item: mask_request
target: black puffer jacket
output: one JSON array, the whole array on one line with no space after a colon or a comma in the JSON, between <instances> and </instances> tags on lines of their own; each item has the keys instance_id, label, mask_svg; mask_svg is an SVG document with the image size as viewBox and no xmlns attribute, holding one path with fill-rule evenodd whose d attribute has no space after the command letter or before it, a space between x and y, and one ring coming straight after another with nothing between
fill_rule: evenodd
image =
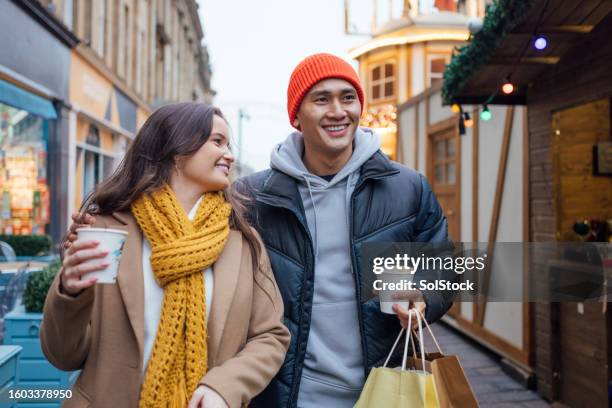
<instances>
[{"instance_id":1,"label":"black puffer jacket","mask_svg":"<svg viewBox=\"0 0 612 408\"><path fill-rule=\"evenodd\" d=\"M383 363L400 329L398 318L380 312L378 299L362 289L363 272L360 267L359 257L363 244L375 242L440 242L448 240L446 219L426 179L420 174L388 159L378 150L361 168L360 176L350 201L351 256L356 284L356 297L360 300L358 313L362 344L366 376L370 369ZM276 170L265 170L239 180L235 188L251 199L249 211L252 222L264 241L285 306L284 322L291 332L291 342L284 364L271 384L251 404L255 407L296 407L297 399L310 325L314 284L314 250L296 180ZM429 322L437 321L452 305L452 296L429 292L424 298L427 304L426 317Z\"/></svg>"}]
</instances>

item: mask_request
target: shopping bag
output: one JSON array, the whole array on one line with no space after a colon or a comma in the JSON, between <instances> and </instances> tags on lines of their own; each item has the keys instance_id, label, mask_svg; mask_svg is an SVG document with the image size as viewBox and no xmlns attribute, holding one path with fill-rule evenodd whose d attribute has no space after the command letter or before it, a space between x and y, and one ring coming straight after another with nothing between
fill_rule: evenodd
<instances>
[{"instance_id":1,"label":"shopping bag","mask_svg":"<svg viewBox=\"0 0 612 408\"><path fill-rule=\"evenodd\" d=\"M372 369L365 384L359 399L353 408L377 408L381 407L390 408L439 408L439 404L432 374L423 369L417 370L408 370L406 366L408 345L411 340L412 332L407 329L401 369L394 369L386 367L404 331L402 328L383 366ZM422 367L426 366L424 356L421 361ZM411 317L409 317L408 327L411 327ZM421 339L422 343L422 332L420 332ZM415 354L414 342L412 343Z\"/></svg>"},{"instance_id":2,"label":"shopping bag","mask_svg":"<svg viewBox=\"0 0 612 408\"><path fill-rule=\"evenodd\" d=\"M421 315L422 321L428 330L431 337L439 352L431 353L424 352L426 369L433 374L434 382L441 408L478 408L478 403L474 393L460 364L458 357L453 355L444 355L437 340L423 315ZM421 359L415 359L417 370ZM421 342L422 351L424 351L424 343ZM419 324L419 332L424 328ZM420 324L421 319L418 320Z\"/></svg>"}]
</instances>

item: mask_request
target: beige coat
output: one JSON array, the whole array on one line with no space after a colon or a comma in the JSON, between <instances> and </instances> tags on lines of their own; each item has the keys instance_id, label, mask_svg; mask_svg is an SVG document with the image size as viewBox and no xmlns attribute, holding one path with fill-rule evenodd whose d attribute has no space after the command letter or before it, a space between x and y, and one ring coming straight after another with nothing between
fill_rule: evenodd
<instances>
[{"instance_id":1,"label":"beige coat","mask_svg":"<svg viewBox=\"0 0 612 408\"><path fill-rule=\"evenodd\" d=\"M46 299L40 334L43 352L52 364L62 370L82 370L73 388L73 398L64 402L64 407L137 407L143 371L144 315L144 287L142 267L142 233L131 213L122 212L107 216L98 216L94 226L126 230L128 234L119 266L117 284L95 285L74 298L60 292L58 274ZM243 405L263 390L277 372L283 362L290 338L289 332L282 323L283 304L264 249L261 262L266 275L259 273L254 276L249 247L239 231L231 230L228 241L220 257L213 266L214 280L213 298L208 323L208 371L200 382L217 391L232 408Z\"/></svg>"}]
</instances>

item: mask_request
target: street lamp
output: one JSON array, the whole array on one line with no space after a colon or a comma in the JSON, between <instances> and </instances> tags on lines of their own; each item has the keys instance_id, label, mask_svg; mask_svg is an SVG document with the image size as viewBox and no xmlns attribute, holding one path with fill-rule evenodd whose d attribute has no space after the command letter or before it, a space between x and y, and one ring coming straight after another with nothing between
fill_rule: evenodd
<instances>
[{"instance_id":1,"label":"street lamp","mask_svg":"<svg viewBox=\"0 0 612 408\"><path fill-rule=\"evenodd\" d=\"M238 155L238 161L239 167L238 165L239 172L238 176L242 176L242 166L244 165L243 158L242 144L243 136L243 128L242 124L243 120L250 120L251 118L250 116L244 108L240 108L238 114L238 147L237 151Z\"/></svg>"}]
</instances>

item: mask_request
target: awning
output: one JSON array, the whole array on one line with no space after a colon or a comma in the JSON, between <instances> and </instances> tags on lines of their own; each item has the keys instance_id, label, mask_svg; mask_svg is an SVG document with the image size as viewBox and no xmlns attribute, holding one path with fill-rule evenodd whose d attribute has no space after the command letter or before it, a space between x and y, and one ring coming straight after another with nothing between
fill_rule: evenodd
<instances>
[{"instance_id":1,"label":"awning","mask_svg":"<svg viewBox=\"0 0 612 408\"><path fill-rule=\"evenodd\" d=\"M29 112L32 114L48 119L57 119L57 114L53 105L50 101L32 93L24 90L10 83L0 79L0 102Z\"/></svg>"},{"instance_id":2,"label":"awning","mask_svg":"<svg viewBox=\"0 0 612 408\"><path fill-rule=\"evenodd\" d=\"M611 21L608 17L612 11L612 1L601 1L570 2L562 0L497 0L488 7L482 30L474 35L470 43L457 51L444 72L443 100L445 104L455 103L462 104L496 104L509 105L526 104L528 87L543 75L555 69L559 61L570 52L583 44L591 32ZM514 84L514 92L507 95L501 92L501 86L507 78ZM539 37L544 38L549 45L540 50L535 47L534 40Z\"/></svg>"}]
</instances>

